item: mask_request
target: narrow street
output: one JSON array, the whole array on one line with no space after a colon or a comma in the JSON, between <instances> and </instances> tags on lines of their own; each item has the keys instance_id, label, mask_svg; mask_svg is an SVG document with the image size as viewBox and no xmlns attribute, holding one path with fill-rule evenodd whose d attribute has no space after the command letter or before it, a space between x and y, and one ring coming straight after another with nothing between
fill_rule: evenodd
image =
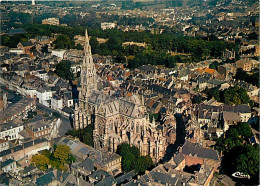
<instances>
[{"instance_id":1,"label":"narrow street","mask_svg":"<svg viewBox=\"0 0 260 186\"><path fill-rule=\"evenodd\" d=\"M58 135L60 136L64 136L67 131L72 129L72 126L70 121L69 118L61 114L61 122L60 126L58 130L59 130ZM53 113L54 112L58 112L55 110L50 108L38 103L36 103L37 109L38 109L49 114Z\"/></svg>"},{"instance_id":2,"label":"narrow street","mask_svg":"<svg viewBox=\"0 0 260 186\"><path fill-rule=\"evenodd\" d=\"M185 128L184 123L182 119L182 115L180 114L175 114L176 122L176 140L174 144L171 144L167 147L166 154L163 159L162 161L164 162L168 161L173 157L174 153L176 153L178 148L183 144L185 143Z\"/></svg>"}]
</instances>

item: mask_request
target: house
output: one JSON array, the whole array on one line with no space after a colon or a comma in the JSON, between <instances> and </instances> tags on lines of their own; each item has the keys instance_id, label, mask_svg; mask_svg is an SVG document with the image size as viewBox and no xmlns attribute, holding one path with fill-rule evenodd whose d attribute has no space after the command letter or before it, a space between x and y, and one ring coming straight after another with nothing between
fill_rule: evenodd
<instances>
[{"instance_id":1,"label":"house","mask_svg":"<svg viewBox=\"0 0 260 186\"><path fill-rule=\"evenodd\" d=\"M20 42L17 44L17 48L20 49L24 50L23 51L23 53L30 53L31 48L35 45L30 41L26 41L28 42Z\"/></svg>"},{"instance_id":2,"label":"house","mask_svg":"<svg viewBox=\"0 0 260 186\"><path fill-rule=\"evenodd\" d=\"M9 144L8 140L0 139L0 152L4 151L5 150L9 149Z\"/></svg>"},{"instance_id":3,"label":"house","mask_svg":"<svg viewBox=\"0 0 260 186\"><path fill-rule=\"evenodd\" d=\"M23 122L16 120L12 120L14 121L10 121L7 123L0 125L0 139L5 140L15 140L19 138L19 132L23 130L24 129L24 125ZM7 145L5 143L5 145L3 147Z\"/></svg>"},{"instance_id":4,"label":"house","mask_svg":"<svg viewBox=\"0 0 260 186\"><path fill-rule=\"evenodd\" d=\"M188 141L180 148L180 153L182 153L185 159L185 165L189 166L194 165L200 164L201 165L206 164L212 166L216 170L220 164L220 161L218 153L216 150L204 148L200 147L199 144L195 143L192 143Z\"/></svg>"},{"instance_id":5,"label":"house","mask_svg":"<svg viewBox=\"0 0 260 186\"><path fill-rule=\"evenodd\" d=\"M39 102L39 103L44 105L45 106L49 107L50 105L50 101L52 97L52 90L51 92L50 88L46 87L39 87L36 91L36 95Z\"/></svg>"},{"instance_id":6,"label":"house","mask_svg":"<svg viewBox=\"0 0 260 186\"><path fill-rule=\"evenodd\" d=\"M52 146L51 145L45 138L39 138L31 141L25 142L23 144L15 146L7 150L0 152L0 161L2 161L2 162L8 159L18 160L22 160L26 161L26 159L28 164L28 159L32 157L31 156L37 153L42 150L48 149Z\"/></svg>"},{"instance_id":7,"label":"house","mask_svg":"<svg viewBox=\"0 0 260 186\"><path fill-rule=\"evenodd\" d=\"M72 173L78 178L80 178L84 180L84 181L88 181L90 179L88 178L90 174L91 174L95 171L93 161L91 159L87 158L85 160L78 164L79 163L74 164L73 163L71 167L72 169Z\"/></svg>"},{"instance_id":8,"label":"house","mask_svg":"<svg viewBox=\"0 0 260 186\"><path fill-rule=\"evenodd\" d=\"M17 168L16 161L12 159L7 159L9 160L5 160L5 161L1 163L1 168L2 172L6 173L11 172L12 172Z\"/></svg>"},{"instance_id":9,"label":"house","mask_svg":"<svg viewBox=\"0 0 260 186\"><path fill-rule=\"evenodd\" d=\"M116 24L114 23L104 22L102 23L101 24L101 29L103 30L115 28Z\"/></svg>"},{"instance_id":10,"label":"house","mask_svg":"<svg viewBox=\"0 0 260 186\"><path fill-rule=\"evenodd\" d=\"M51 131L51 125L47 122L43 120L36 120L38 121L31 122L27 124L26 129L25 129L28 134L29 134L32 139L38 138L47 137L50 135Z\"/></svg>"},{"instance_id":11,"label":"house","mask_svg":"<svg viewBox=\"0 0 260 186\"><path fill-rule=\"evenodd\" d=\"M103 170L107 172L112 175L116 175L122 172L121 167L121 156L111 152L98 150L95 149L74 139L69 138L67 137L63 137L58 143L58 145L63 144L68 146L72 149L71 150L72 155L76 157L78 161L83 161L87 159L93 160L92 161L92 162L96 170ZM73 174L76 175L76 169L74 169L74 172L72 171ZM91 162L89 161L85 162L91 164Z\"/></svg>"},{"instance_id":12,"label":"house","mask_svg":"<svg viewBox=\"0 0 260 186\"><path fill-rule=\"evenodd\" d=\"M64 53L65 55L66 50L62 49L55 49L57 50L52 50L51 55L56 56L62 59L64 58Z\"/></svg>"},{"instance_id":13,"label":"house","mask_svg":"<svg viewBox=\"0 0 260 186\"><path fill-rule=\"evenodd\" d=\"M44 70L40 70L37 72L39 73L34 75L40 78L45 81L48 81L48 75L46 71Z\"/></svg>"},{"instance_id":14,"label":"house","mask_svg":"<svg viewBox=\"0 0 260 186\"><path fill-rule=\"evenodd\" d=\"M67 172L64 172L56 169L52 170L47 170L45 174L37 178L35 184L39 186L45 186L62 185L77 185L77 181L75 177L71 174Z\"/></svg>"},{"instance_id":15,"label":"house","mask_svg":"<svg viewBox=\"0 0 260 186\"><path fill-rule=\"evenodd\" d=\"M51 99L51 108L59 111L60 110L62 109L63 105L63 100L60 96L54 95Z\"/></svg>"},{"instance_id":16,"label":"house","mask_svg":"<svg viewBox=\"0 0 260 186\"><path fill-rule=\"evenodd\" d=\"M237 123L242 121L242 120L239 113L229 112L224 112L223 115L223 125L224 131L227 131L229 128L229 126L234 125L238 124Z\"/></svg>"},{"instance_id":17,"label":"house","mask_svg":"<svg viewBox=\"0 0 260 186\"><path fill-rule=\"evenodd\" d=\"M237 68L241 68L245 71L249 71L248 72L252 70L252 64L248 58L243 58L245 59L241 59L235 62Z\"/></svg>"}]
</instances>

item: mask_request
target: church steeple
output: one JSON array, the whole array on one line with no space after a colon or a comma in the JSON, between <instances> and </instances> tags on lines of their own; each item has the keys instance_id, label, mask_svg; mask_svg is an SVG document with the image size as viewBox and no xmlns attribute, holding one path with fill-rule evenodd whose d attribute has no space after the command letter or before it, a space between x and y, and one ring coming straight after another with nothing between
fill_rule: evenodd
<instances>
[{"instance_id":1,"label":"church steeple","mask_svg":"<svg viewBox=\"0 0 260 186\"><path fill-rule=\"evenodd\" d=\"M85 41L84 52L85 54L82 65L81 66L81 84L80 99L85 102L86 102L88 98L89 98L92 91L93 90L97 90L97 78L96 71L91 52L91 47L89 43L89 39L87 31L87 29L86 28L85 35Z\"/></svg>"},{"instance_id":2,"label":"church steeple","mask_svg":"<svg viewBox=\"0 0 260 186\"><path fill-rule=\"evenodd\" d=\"M85 56L92 55L91 52L91 47L89 43L89 39L87 29L85 31L85 47L84 45Z\"/></svg>"}]
</instances>

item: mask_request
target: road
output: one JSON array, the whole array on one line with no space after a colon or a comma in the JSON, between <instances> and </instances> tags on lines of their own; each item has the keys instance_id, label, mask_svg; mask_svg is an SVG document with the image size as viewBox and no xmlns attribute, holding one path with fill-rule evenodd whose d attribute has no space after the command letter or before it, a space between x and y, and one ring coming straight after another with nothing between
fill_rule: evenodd
<instances>
[{"instance_id":1,"label":"road","mask_svg":"<svg viewBox=\"0 0 260 186\"><path fill-rule=\"evenodd\" d=\"M70 121L68 117L63 115L61 115L61 123L59 129L58 135L61 137L62 136L64 136L67 131L72 129L72 126ZM58 112L55 110L50 108L38 103L36 103L37 109L38 109L46 113L50 114L54 112Z\"/></svg>"},{"instance_id":2,"label":"road","mask_svg":"<svg viewBox=\"0 0 260 186\"><path fill-rule=\"evenodd\" d=\"M164 156L162 161L164 162L168 161L172 158L174 154L181 145L184 144L185 140L185 128L183 120L181 114L175 114L176 122L176 140L174 144L171 144L167 147L165 156Z\"/></svg>"}]
</instances>

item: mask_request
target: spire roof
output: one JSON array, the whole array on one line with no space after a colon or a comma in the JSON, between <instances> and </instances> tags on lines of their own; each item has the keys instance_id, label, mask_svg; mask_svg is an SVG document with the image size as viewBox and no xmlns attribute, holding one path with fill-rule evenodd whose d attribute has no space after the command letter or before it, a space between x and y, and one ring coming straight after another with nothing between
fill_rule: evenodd
<instances>
[{"instance_id":1,"label":"spire roof","mask_svg":"<svg viewBox=\"0 0 260 186\"><path fill-rule=\"evenodd\" d=\"M89 39L87 29L85 31L85 48L84 46L85 55L91 55L91 47L89 43Z\"/></svg>"}]
</instances>

